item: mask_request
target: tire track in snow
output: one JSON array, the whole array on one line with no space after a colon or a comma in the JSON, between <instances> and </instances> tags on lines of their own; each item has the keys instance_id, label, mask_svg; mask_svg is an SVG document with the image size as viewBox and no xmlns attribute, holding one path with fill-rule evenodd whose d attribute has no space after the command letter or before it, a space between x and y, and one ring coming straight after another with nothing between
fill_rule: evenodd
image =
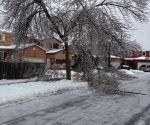
<instances>
[{"instance_id":1,"label":"tire track in snow","mask_svg":"<svg viewBox=\"0 0 150 125\"><path fill-rule=\"evenodd\" d=\"M63 109L70 107L73 105L75 105L75 104L83 102L88 96L81 96L73 99L67 100L66 99L63 103L57 104L56 105L56 106L51 107L37 111L23 116L17 118L7 121L6 121L0 124L5 125L19 125L18 123L22 121L26 121L26 118L29 117L36 117L40 115L41 116L43 116L49 113L52 113L57 111Z\"/></svg>"}]
</instances>

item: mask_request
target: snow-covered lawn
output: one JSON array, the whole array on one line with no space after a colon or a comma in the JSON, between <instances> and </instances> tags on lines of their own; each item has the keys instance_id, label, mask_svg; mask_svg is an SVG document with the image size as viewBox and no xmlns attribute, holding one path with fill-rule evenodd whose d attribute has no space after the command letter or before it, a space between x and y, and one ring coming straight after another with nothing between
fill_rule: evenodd
<instances>
[{"instance_id":1,"label":"snow-covered lawn","mask_svg":"<svg viewBox=\"0 0 150 125\"><path fill-rule=\"evenodd\" d=\"M20 83L15 84L13 83L14 81L13 79L12 81L13 84L5 85L1 85L0 86L0 106L3 105L16 103L20 103L26 101L32 100L37 98L41 98L41 97L50 95L60 93L58 92L67 91L73 90L78 88L87 87L87 83L83 82L75 82L67 80L63 80L52 82L46 82L40 81L34 82ZM11 81L11 80L1 80L0 83L3 82L3 84L6 82L6 83L10 83ZM21 80L20 80L21 82L23 81Z\"/></svg>"}]
</instances>

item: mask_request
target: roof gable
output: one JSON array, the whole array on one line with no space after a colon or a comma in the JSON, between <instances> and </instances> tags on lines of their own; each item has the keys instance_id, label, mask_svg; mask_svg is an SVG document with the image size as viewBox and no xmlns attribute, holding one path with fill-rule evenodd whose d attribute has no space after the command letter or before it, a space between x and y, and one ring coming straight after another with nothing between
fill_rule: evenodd
<instances>
[{"instance_id":1,"label":"roof gable","mask_svg":"<svg viewBox=\"0 0 150 125\"><path fill-rule=\"evenodd\" d=\"M34 43L32 44L26 44L25 43L24 48L28 48L31 47L36 46L41 49L45 51L46 51L44 48Z\"/></svg>"}]
</instances>

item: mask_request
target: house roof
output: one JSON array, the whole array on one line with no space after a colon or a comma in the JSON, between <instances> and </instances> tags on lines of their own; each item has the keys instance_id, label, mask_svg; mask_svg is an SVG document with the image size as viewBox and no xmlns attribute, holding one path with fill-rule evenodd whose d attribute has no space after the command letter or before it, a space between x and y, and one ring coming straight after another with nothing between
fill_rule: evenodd
<instances>
[{"instance_id":1,"label":"house roof","mask_svg":"<svg viewBox=\"0 0 150 125\"><path fill-rule=\"evenodd\" d=\"M6 45L0 45L0 50L11 50L16 48L16 45L4 46Z\"/></svg>"},{"instance_id":2,"label":"house roof","mask_svg":"<svg viewBox=\"0 0 150 125\"><path fill-rule=\"evenodd\" d=\"M53 49L51 50L50 50L45 53L50 54L51 54L59 52L65 49Z\"/></svg>"},{"instance_id":3,"label":"house roof","mask_svg":"<svg viewBox=\"0 0 150 125\"><path fill-rule=\"evenodd\" d=\"M125 58L125 60L150 60L150 58L148 57L140 56L142 57L132 58Z\"/></svg>"},{"instance_id":4,"label":"house roof","mask_svg":"<svg viewBox=\"0 0 150 125\"><path fill-rule=\"evenodd\" d=\"M18 48L19 49L28 48L29 47L36 46L40 48L45 51L47 51L45 49L38 45L34 43L32 44L22 44L18 46ZM0 45L0 50L11 50L16 48L17 46L15 45L11 45L7 46L3 45Z\"/></svg>"},{"instance_id":5,"label":"house roof","mask_svg":"<svg viewBox=\"0 0 150 125\"><path fill-rule=\"evenodd\" d=\"M111 55L111 58L119 58L120 60L120 57L118 56Z\"/></svg>"},{"instance_id":6,"label":"house roof","mask_svg":"<svg viewBox=\"0 0 150 125\"><path fill-rule=\"evenodd\" d=\"M34 43L30 44L26 44L22 47L26 48L34 46L36 46L40 48L45 51L47 51L47 50L40 46Z\"/></svg>"},{"instance_id":7,"label":"house roof","mask_svg":"<svg viewBox=\"0 0 150 125\"><path fill-rule=\"evenodd\" d=\"M13 34L12 31L4 29L0 29L0 32L11 34Z\"/></svg>"}]
</instances>

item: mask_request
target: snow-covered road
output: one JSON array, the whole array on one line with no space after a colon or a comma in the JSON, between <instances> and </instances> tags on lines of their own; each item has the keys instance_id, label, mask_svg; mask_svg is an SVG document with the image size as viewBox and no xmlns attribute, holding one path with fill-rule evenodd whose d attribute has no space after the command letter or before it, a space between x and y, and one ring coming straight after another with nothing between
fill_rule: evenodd
<instances>
[{"instance_id":1,"label":"snow-covered road","mask_svg":"<svg viewBox=\"0 0 150 125\"><path fill-rule=\"evenodd\" d=\"M85 89L77 90L56 95L53 95L32 101L14 105L6 107L0 107L0 125L133 125L148 125L149 116L145 113L149 113L150 97L150 73L140 72L135 72L136 76L139 77L129 81L124 81L120 86L122 89L134 92L146 94L146 95L135 94L130 96L110 95L98 95L90 92Z\"/></svg>"}]
</instances>

